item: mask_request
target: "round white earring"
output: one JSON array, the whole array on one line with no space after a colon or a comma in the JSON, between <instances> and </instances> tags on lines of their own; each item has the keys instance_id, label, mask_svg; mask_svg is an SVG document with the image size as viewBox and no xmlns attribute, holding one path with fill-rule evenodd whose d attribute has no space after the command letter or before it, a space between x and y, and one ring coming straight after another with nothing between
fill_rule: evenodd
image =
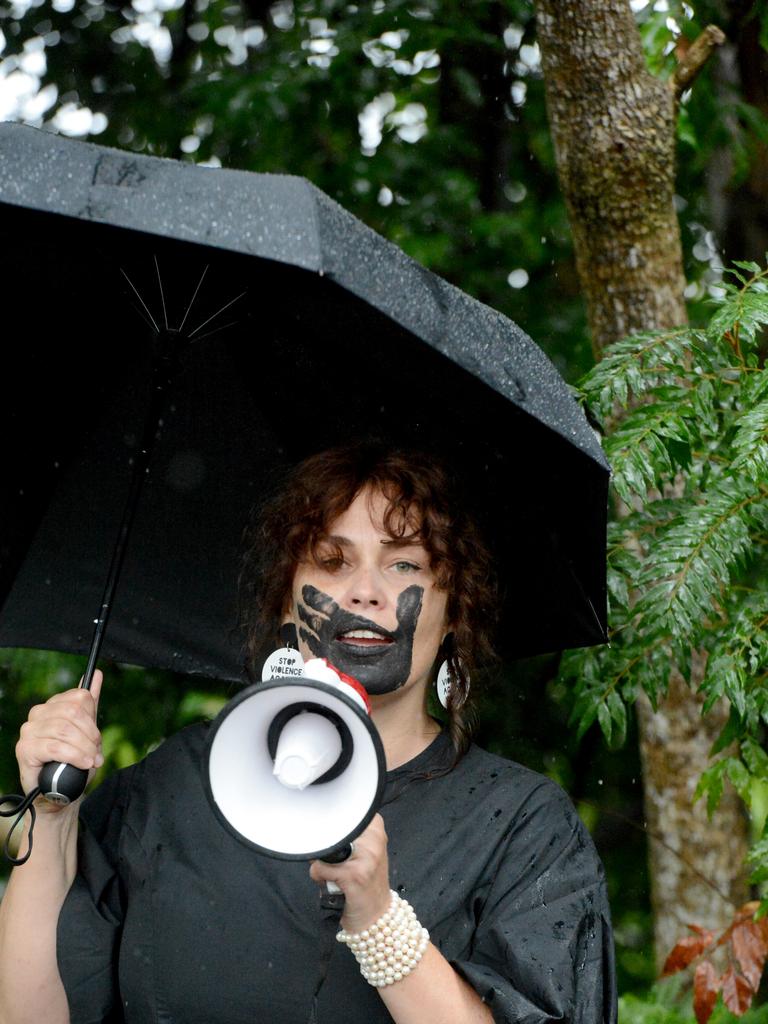
<instances>
[{"instance_id":1,"label":"round white earring","mask_svg":"<svg viewBox=\"0 0 768 1024\"><path fill-rule=\"evenodd\" d=\"M266 681L276 677L304 677L304 660L298 648L298 641L296 627L291 623L285 623L280 630L280 636L283 646L271 653L264 663L261 675L261 680Z\"/></svg>"},{"instance_id":2,"label":"round white earring","mask_svg":"<svg viewBox=\"0 0 768 1024\"><path fill-rule=\"evenodd\" d=\"M438 698L442 706L447 709L449 696L454 682L454 678L451 671L449 659L445 659L441 664L439 668L436 680L436 689ZM464 695L464 701L469 691L469 675L464 671L466 691Z\"/></svg>"}]
</instances>

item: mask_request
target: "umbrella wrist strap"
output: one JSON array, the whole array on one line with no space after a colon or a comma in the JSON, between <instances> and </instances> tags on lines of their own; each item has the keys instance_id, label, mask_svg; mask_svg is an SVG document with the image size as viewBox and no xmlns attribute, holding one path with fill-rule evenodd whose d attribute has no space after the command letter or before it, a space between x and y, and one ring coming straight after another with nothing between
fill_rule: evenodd
<instances>
[{"instance_id":1,"label":"umbrella wrist strap","mask_svg":"<svg viewBox=\"0 0 768 1024\"><path fill-rule=\"evenodd\" d=\"M25 796L21 796L17 794L9 794L0 797L0 817L16 817L7 834L3 846L3 854L10 863L15 866L23 865L29 858L32 851L33 841L33 833L36 817L34 802L41 793L41 789L38 785ZM27 811L30 813L30 822L27 840L27 849L24 854L16 857L11 854L10 847L13 834L22 822ZM13 804L8 810L2 808L4 804Z\"/></svg>"}]
</instances>

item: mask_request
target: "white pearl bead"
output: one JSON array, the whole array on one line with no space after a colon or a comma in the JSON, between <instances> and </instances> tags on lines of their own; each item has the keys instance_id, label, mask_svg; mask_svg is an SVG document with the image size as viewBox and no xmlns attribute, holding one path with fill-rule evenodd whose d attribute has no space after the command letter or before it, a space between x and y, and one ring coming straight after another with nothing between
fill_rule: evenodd
<instances>
[{"instance_id":1,"label":"white pearl bead","mask_svg":"<svg viewBox=\"0 0 768 1024\"><path fill-rule=\"evenodd\" d=\"M388 910L373 924L359 933L350 933L342 928L337 935L337 940L349 946L365 980L376 987L393 984L409 974L419 962L428 943L429 933L422 927L409 903L392 892Z\"/></svg>"}]
</instances>

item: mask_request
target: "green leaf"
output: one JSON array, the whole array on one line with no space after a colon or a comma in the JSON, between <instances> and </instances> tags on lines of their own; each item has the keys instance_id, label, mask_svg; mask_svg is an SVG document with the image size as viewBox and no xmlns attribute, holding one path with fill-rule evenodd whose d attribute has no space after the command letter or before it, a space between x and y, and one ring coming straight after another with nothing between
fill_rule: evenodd
<instances>
[{"instance_id":1,"label":"green leaf","mask_svg":"<svg viewBox=\"0 0 768 1024\"><path fill-rule=\"evenodd\" d=\"M711 757L721 752L733 743L736 739L742 735L743 729L742 719L735 708L731 706L728 720L726 724L710 750L709 755ZM714 699L719 699L723 696L721 690ZM708 709L705 704L705 714Z\"/></svg>"},{"instance_id":2,"label":"green leaf","mask_svg":"<svg viewBox=\"0 0 768 1024\"><path fill-rule=\"evenodd\" d=\"M740 470L750 477L762 479L768 482L768 397L747 410L735 419L733 426L734 432L732 447L734 456L731 468Z\"/></svg>"},{"instance_id":3,"label":"green leaf","mask_svg":"<svg viewBox=\"0 0 768 1024\"><path fill-rule=\"evenodd\" d=\"M741 743L741 752L743 760L752 776L762 780L768 780L768 755L758 743L752 737L748 737Z\"/></svg>"},{"instance_id":4,"label":"green leaf","mask_svg":"<svg viewBox=\"0 0 768 1024\"><path fill-rule=\"evenodd\" d=\"M594 722L599 710L602 705L595 703L596 704L585 707L583 711L577 718L578 724L576 736L577 743L581 740L586 732Z\"/></svg>"},{"instance_id":5,"label":"green leaf","mask_svg":"<svg viewBox=\"0 0 768 1024\"><path fill-rule=\"evenodd\" d=\"M599 724L607 743L610 747L612 738L613 726L613 721L611 717L610 711L606 703L601 701L597 707L597 716Z\"/></svg>"},{"instance_id":6,"label":"green leaf","mask_svg":"<svg viewBox=\"0 0 768 1024\"><path fill-rule=\"evenodd\" d=\"M579 388L585 399L598 413L601 420L614 414L616 405L626 407L628 403L656 387L669 384L671 377L669 366L684 367L689 353L694 345L698 334L685 326L674 330L646 332L618 341L606 349L601 360L579 383Z\"/></svg>"},{"instance_id":7,"label":"green leaf","mask_svg":"<svg viewBox=\"0 0 768 1024\"><path fill-rule=\"evenodd\" d=\"M724 758L712 765L703 772L696 787L693 798L695 804L702 796L706 795L707 801L707 813L711 818L720 802L724 789L725 775L730 759Z\"/></svg>"},{"instance_id":8,"label":"green leaf","mask_svg":"<svg viewBox=\"0 0 768 1024\"><path fill-rule=\"evenodd\" d=\"M617 749L623 746L626 740L627 728L627 714L625 704L616 689L610 689L607 695L606 701L612 725L612 734L606 738L612 749Z\"/></svg>"},{"instance_id":9,"label":"green leaf","mask_svg":"<svg viewBox=\"0 0 768 1024\"><path fill-rule=\"evenodd\" d=\"M709 338L722 337L727 333L733 333L737 326L740 344L753 344L760 328L768 323L768 295L754 288L745 287L733 294L729 294L711 320L707 330Z\"/></svg>"},{"instance_id":10,"label":"green leaf","mask_svg":"<svg viewBox=\"0 0 768 1024\"><path fill-rule=\"evenodd\" d=\"M728 764L727 773L730 780L736 789L739 795L746 805L750 807L751 801L751 776L746 766L739 760L735 758L727 758Z\"/></svg>"},{"instance_id":11,"label":"green leaf","mask_svg":"<svg viewBox=\"0 0 768 1024\"><path fill-rule=\"evenodd\" d=\"M751 480L733 478L718 480L709 490L705 500L688 506L685 512L658 531L636 583L642 591L634 612L643 618L643 628L651 638L667 633L673 641L685 639L694 645L700 641L703 625L720 597L723 587L744 562L752 548L752 531L761 529L766 510L760 507L764 499Z\"/></svg>"},{"instance_id":12,"label":"green leaf","mask_svg":"<svg viewBox=\"0 0 768 1024\"><path fill-rule=\"evenodd\" d=\"M756 276L762 274L762 269L759 264L753 261L742 261L734 260L733 265L747 271L752 275Z\"/></svg>"}]
</instances>

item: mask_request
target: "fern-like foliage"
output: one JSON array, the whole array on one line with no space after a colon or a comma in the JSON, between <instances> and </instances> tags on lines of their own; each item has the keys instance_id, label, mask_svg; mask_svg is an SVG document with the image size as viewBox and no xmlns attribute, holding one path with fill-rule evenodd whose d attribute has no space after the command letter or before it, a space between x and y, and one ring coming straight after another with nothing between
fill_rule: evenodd
<instances>
[{"instance_id":1,"label":"fern-like foliage","mask_svg":"<svg viewBox=\"0 0 768 1024\"><path fill-rule=\"evenodd\" d=\"M731 717L713 752L714 761L699 783L698 793L714 808L728 778L749 804L756 780L768 781L768 757L761 748L768 721L768 376L760 349L762 329L768 324L768 271L751 262L735 264L706 331L688 328L639 334L614 344L578 388L594 419L605 426L605 451L612 467L614 492L620 504L609 528L608 572L610 645L567 653L560 670L575 694L572 717L580 735L597 721L610 745L621 745L626 731L626 706L643 689L655 705L667 689L671 664L686 674L693 649L707 651L706 671L701 687L707 711L720 698L730 702ZM768 831L754 853L757 880L768 880ZM720 756L736 740L739 753Z\"/></svg>"}]
</instances>

